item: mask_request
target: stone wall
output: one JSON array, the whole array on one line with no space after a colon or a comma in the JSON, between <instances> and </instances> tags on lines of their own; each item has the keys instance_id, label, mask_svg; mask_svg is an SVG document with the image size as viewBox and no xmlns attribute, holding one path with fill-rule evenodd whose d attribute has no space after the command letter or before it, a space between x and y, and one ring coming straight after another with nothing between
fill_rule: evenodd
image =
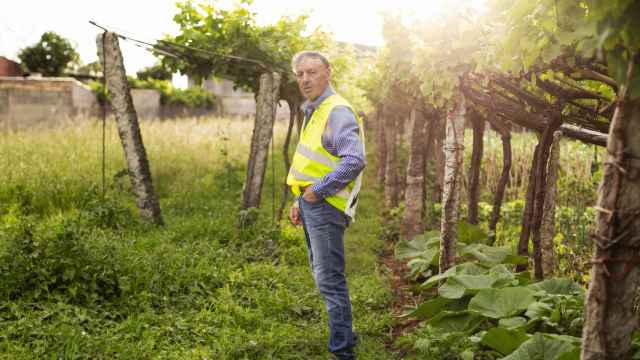
<instances>
[{"instance_id":1,"label":"stone wall","mask_svg":"<svg viewBox=\"0 0 640 360\"><path fill-rule=\"evenodd\" d=\"M233 88L233 82L228 80L212 78L204 81L201 86L211 92L219 100L218 102L221 106L220 112L221 116L242 117L246 117L251 118L255 117L256 109L256 105L255 98L253 93ZM289 120L289 109L288 105L285 101L281 101L277 109L276 118ZM200 86L193 81L189 80L189 86Z\"/></svg>"},{"instance_id":2,"label":"stone wall","mask_svg":"<svg viewBox=\"0 0 640 360\"><path fill-rule=\"evenodd\" d=\"M17 130L39 126L46 126L79 115L84 111L90 113L93 108L91 97L95 103L95 97L90 89L86 88L80 83L73 79L58 78L34 79L15 77L0 77L0 128L7 130ZM74 102L78 103L76 107Z\"/></svg>"},{"instance_id":3,"label":"stone wall","mask_svg":"<svg viewBox=\"0 0 640 360\"><path fill-rule=\"evenodd\" d=\"M11 131L43 126L48 127L62 123L72 118L88 118L101 116L100 107L92 90L84 84L72 78L40 78L0 77L0 130ZM161 117L160 102L160 95L158 91L145 89L132 89L132 96L139 119L152 119Z\"/></svg>"},{"instance_id":4,"label":"stone wall","mask_svg":"<svg viewBox=\"0 0 640 360\"><path fill-rule=\"evenodd\" d=\"M137 113L139 118L151 119L160 118L160 94L157 90L147 89L132 89L131 92L135 109Z\"/></svg>"}]
</instances>

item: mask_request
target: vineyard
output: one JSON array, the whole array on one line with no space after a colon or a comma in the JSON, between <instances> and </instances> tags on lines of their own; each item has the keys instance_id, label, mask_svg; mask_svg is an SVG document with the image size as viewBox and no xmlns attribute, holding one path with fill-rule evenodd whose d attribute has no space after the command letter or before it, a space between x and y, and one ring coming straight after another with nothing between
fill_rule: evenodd
<instances>
[{"instance_id":1,"label":"vineyard","mask_svg":"<svg viewBox=\"0 0 640 360\"><path fill-rule=\"evenodd\" d=\"M326 52L332 60L332 83L365 117L367 162L357 221L350 225L345 238L346 265L358 343L356 351L360 359L424 359L595 360L640 358L640 341L638 304L640 217L640 1L494 0L480 11L463 0L437 16L409 23L399 15L384 16L385 46L369 57L333 40L328 32L306 30L306 16L283 18L274 25L258 26L247 2L230 11L203 4L179 3L175 19L181 33L147 45L165 67L203 80L214 74L256 94L257 107L254 121L219 118L137 122L118 41L136 41L106 30L96 38L103 73L101 100L113 108L114 116L95 121L81 119L58 128L0 133L0 358L326 359L327 315L310 273L303 231L286 221L284 214L293 199L284 182L303 123L302 99L289 63L293 55L308 47ZM288 121L275 120L281 102L292 110Z\"/></svg>"}]
</instances>

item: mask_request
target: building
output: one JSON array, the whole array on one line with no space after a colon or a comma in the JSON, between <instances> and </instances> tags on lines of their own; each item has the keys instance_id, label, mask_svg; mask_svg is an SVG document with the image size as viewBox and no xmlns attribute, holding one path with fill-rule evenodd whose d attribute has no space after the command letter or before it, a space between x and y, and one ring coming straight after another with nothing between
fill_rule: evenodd
<instances>
[{"instance_id":1,"label":"building","mask_svg":"<svg viewBox=\"0 0 640 360\"><path fill-rule=\"evenodd\" d=\"M216 97L219 108L219 114L223 116L238 117L247 117L251 118L255 116L256 110L256 101L253 93L234 88L234 83L230 80L215 78L208 79L199 84L190 77L187 85L190 87L200 86L206 89ZM286 102L280 101L276 114L276 119L289 119L289 109Z\"/></svg>"},{"instance_id":2,"label":"building","mask_svg":"<svg viewBox=\"0 0 640 360\"><path fill-rule=\"evenodd\" d=\"M3 56L0 56L0 76L8 77L12 77L23 76L23 72L21 68L20 64L7 58Z\"/></svg>"}]
</instances>

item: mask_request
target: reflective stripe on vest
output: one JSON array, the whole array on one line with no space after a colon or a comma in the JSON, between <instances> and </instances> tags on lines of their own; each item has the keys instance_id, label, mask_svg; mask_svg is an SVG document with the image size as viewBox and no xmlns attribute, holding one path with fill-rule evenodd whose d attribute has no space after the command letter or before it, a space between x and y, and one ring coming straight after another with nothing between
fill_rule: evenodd
<instances>
[{"instance_id":1,"label":"reflective stripe on vest","mask_svg":"<svg viewBox=\"0 0 640 360\"><path fill-rule=\"evenodd\" d=\"M317 183L325 176L336 168L339 163L340 159L330 153L323 147L321 139L326 127L330 113L337 106L345 106L352 111L358 123L364 152L364 137L362 120L357 115L349 103L339 95L335 94L324 99L307 122L302 132L287 179L287 183L297 197L301 192L301 188ZM357 178L337 193L324 199L329 203L354 219L357 202L357 196L361 186L362 178L362 172Z\"/></svg>"}]
</instances>

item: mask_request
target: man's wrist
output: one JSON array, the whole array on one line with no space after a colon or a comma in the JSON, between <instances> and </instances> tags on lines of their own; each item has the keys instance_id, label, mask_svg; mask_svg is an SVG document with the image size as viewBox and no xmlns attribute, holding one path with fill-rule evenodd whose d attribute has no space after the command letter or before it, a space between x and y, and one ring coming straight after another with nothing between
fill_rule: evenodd
<instances>
[{"instance_id":1,"label":"man's wrist","mask_svg":"<svg viewBox=\"0 0 640 360\"><path fill-rule=\"evenodd\" d=\"M312 185L310 189L315 194L318 199L324 199L328 194L325 193L321 187L317 184L313 185Z\"/></svg>"}]
</instances>

